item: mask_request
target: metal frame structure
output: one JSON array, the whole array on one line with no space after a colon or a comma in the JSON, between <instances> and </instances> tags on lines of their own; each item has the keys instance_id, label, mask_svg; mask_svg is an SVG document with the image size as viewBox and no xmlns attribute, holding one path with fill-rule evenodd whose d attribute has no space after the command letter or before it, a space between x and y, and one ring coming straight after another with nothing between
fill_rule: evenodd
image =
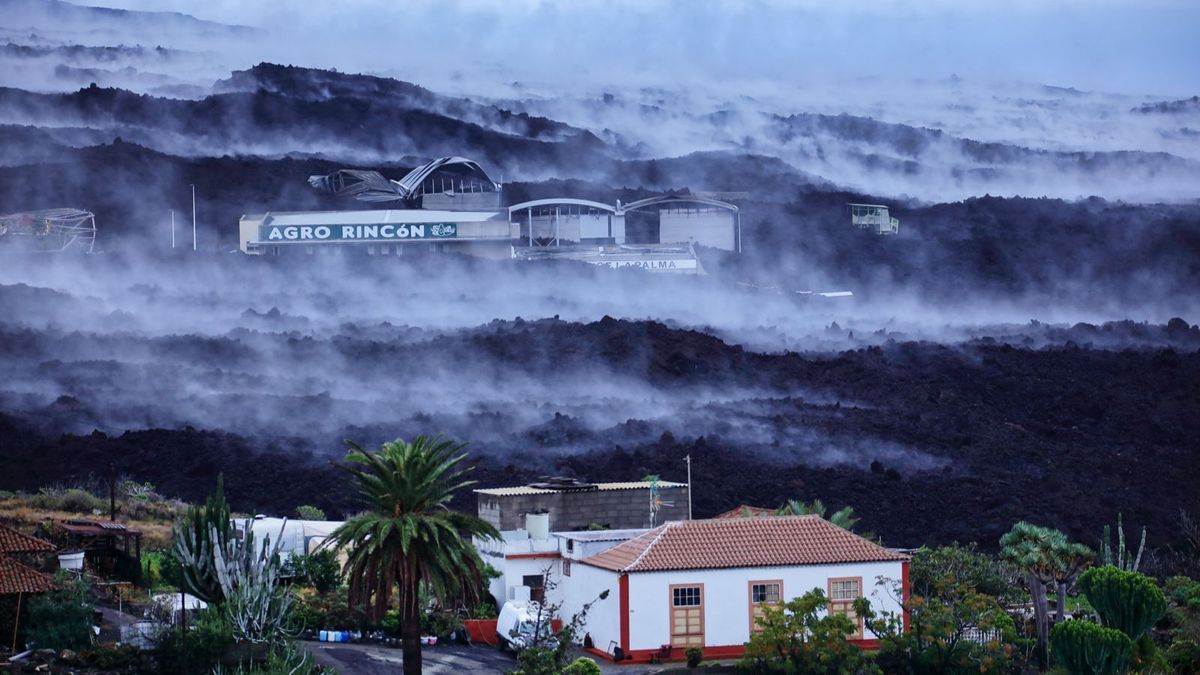
<instances>
[{"instance_id":1,"label":"metal frame structure","mask_svg":"<svg viewBox=\"0 0 1200 675\"><path fill-rule=\"evenodd\" d=\"M509 219L511 223L513 216L517 211L527 210L528 228L528 245L532 248L536 246L533 234L533 217L535 208L554 206L555 235L551 243L546 245L560 246L559 221L561 217L560 206L576 206L608 212L611 216L622 215L617 207L589 200L573 198L549 198L528 201L513 205L508 207Z\"/></svg>"},{"instance_id":2,"label":"metal frame structure","mask_svg":"<svg viewBox=\"0 0 1200 675\"><path fill-rule=\"evenodd\" d=\"M389 179L375 170L341 169L330 174L309 176L308 183L319 191L340 196L350 196L360 201L373 202L406 201L427 193L480 192L499 192L500 184L492 180L477 162L463 157L442 157L413 169L398 181ZM433 182L433 176L440 173L450 175L449 188L444 175L440 183Z\"/></svg>"},{"instance_id":3,"label":"metal frame structure","mask_svg":"<svg viewBox=\"0 0 1200 675\"><path fill-rule=\"evenodd\" d=\"M96 236L95 215L90 212L72 208L57 208L30 212L24 212L0 216L0 248L12 246L20 250L35 252L57 252L82 249L89 253L93 253Z\"/></svg>"},{"instance_id":4,"label":"metal frame structure","mask_svg":"<svg viewBox=\"0 0 1200 675\"><path fill-rule=\"evenodd\" d=\"M740 217L740 208L736 205L712 198L697 195L677 194L664 194L635 201L622 206L618 202L618 213L622 215L628 212L669 203L695 203L731 211L735 217L736 245L736 252L742 253L742 231Z\"/></svg>"}]
</instances>

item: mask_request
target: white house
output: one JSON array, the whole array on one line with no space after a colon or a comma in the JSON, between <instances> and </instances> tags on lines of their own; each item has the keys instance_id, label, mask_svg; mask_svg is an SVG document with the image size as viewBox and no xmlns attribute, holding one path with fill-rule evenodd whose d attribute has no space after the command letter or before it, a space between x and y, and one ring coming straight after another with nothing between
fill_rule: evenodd
<instances>
[{"instance_id":1,"label":"white house","mask_svg":"<svg viewBox=\"0 0 1200 675\"><path fill-rule=\"evenodd\" d=\"M754 618L763 605L787 601L818 587L831 599L831 610L853 615L852 601L864 595L878 611L900 612L902 598L893 597L891 586L879 579L901 580L904 597L908 592L908 557L864 539L815 515L671 521L596 553L593 546L575 544L568 550L569 537L559 536L561 616L569 618L607 589L609 598L592 605L583 631L593 639L593 653L611 658L618 653L637 662L647 660L667 644L674 647L674 657L690 646L702 647L707 659L740 656L755 627ZM859 634L851 638L866 647L873 646L858 618Z\"/></svg>"},{"instance_id":2,"label":"white house","mask_svg":"<svg viewBox=\"0 0 1200 675\"><path fill-rule=\"evenodd\" d=\"M500 540L475 540L475 545L482 558L500 573L499 577L491 580L488 590L499 606L509 600L530 600L555 604L563 601L565 589L570 582L570 564L563 566L564 555L591 555L649 531L643 529L585 531L575 532L549 532L549 514L527 514L526 528L501 532ZM551 590L543 589L544 574L548 568L557 587Z\"/></svg>"}]
</instances>

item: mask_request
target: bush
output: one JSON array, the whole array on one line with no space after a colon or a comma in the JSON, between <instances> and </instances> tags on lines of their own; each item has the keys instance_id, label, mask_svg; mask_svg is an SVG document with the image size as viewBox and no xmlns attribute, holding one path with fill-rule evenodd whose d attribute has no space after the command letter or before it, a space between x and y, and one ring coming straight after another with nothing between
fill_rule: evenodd
<instances>
[{"instance_id":1,"label":"bush","mask_svg":"<svg viewBox=\"0 0 1200 675\"><path fill-rule=\"evenodd\" d=\"M131 645L105 645L82 651L79 656L83 665L103 671L141 669L142 657L140 650L136 647Z\"/></svg>"},{"instance_id":2,"label":"bush","mask_svg":"<svg viewBox=\"0 0 1200 675\"><path fill-rule=\"evenodd\" d=\"M579 657L565 668L562 671L562 675L601 675L601 670L595 661L589 658L583 657Z\"/></svg>"},{"instance_id":3,"label":"bush","mask_svg":"<svg viewBox=\"0 0 1200 675\"><path fill-rule=\"evenodd\" d=\"M1106 627L1118 629L1127 635L1131 640L1136 641L1163 616L1166 610L1166 599L1152 578L1139 573L1123 570L1110 566L1089 569L1080 576L1078 584Z\"/></svg>"},{"instance_id":4,"label":"bush","mask_svg":"<svg viewBox=\"0 0 1200 675\"><path fill-rule=\"evenodd\" d=\"M194 627L188 631L175 626L160 634L156 641L158 671L165 674L197 675L212 672L217 666L221 658L233 643L232 630L217 610L204 610L197 614Z\"/></svg>"},{"instance_id":5,"label":"bush","mask_svg":"<svg viewBox=\"0 0 1200 675\"><path fill-rule=\"evenodd\" d=\"M364 628L365 620L364 614L349 607L345 593L318 593L311 589L302 589L296 593L296 599L292 607L290 618L291 627L295 630L309 629L314 630L358 630Z\"/></svg>"},{"instance_id":6,"label":"bush","mask_svg":"<svg viewBox=\"0 0 1200 675\"><path fill-rule=\"evenodd\" d=\"M284 576L292 577L295 582L303 586L314 588L319 592L324 593L334 590L341 581L341 566L338 562L336 552L331 549L321 549L312 554L304 555L293 555L284 563L283 572Z\"/></svg>"},{"instance_id":7,"label":"bush","mask_svg":"<svg viewBox=\"0 0 1200 675\"><path fill-rule=\"evenodd\" d=\"M297 507L295 513L297 518L301 520L313 520L322 521L327 520L325 512L321 509L317 507L309 505L302 505Z\"/></svg>"},{"instance_id":8,"label":"bush","mask_svg":"<svg viewBox=\"0 0 1200 675\"><path fill-rule=\"evenodd\" d=\"M1103 627L1087 621L1069 620L1055 626L1051 633L1052 654L1056 662L1066 668L1073 675L1118 675L1128 670L1132 660L1133 644L1127 635L1116 629Z\"/></svg>"},{"instance_id":9,"label":"bush","mask_svg":"<svg viewBox=\"0 0 1200 675\"><path fill-rule=\"evenodd\" d=\"M1168 663L1179 673L1187 673L1189 668L1193 668L1200 663L1200 645L1190 640L1183 639L1175 641L1166 652L1165 656Z\"/></svg>"},{"instance_id":10,"label":"bush","mask_svg":"<svg viewBox=\"0 0 1200 675\"><path fill-rule=\"evenodd\" d=\"M77 488L72 488L63 493L60 503L60 507L64 510L79 513L90 514L96 510L103 510L107 505L106 503L85 490Z\"/></svg>"},{"instance_id":11,"label":"bush","mask_svg":"<svg viewBox=\"0 0 1200 675\"><path fill-rule=\"evenodd\" d=\"M703 659L703 650L697 647L690 647L685 652L686 660L688 668L695 668L699 666Z\"/></svg>"},{"instance_id":12,"label":"bush","mask_svg":"<svg viewBox=\"0 0 1200 675\"><path fill-rule=\"evenodd\" d=\"M487 620L499 618L495 605L490 602L484 602L471 610L471 617L478 620Z\"/></svg>"},{"instance_id":13,"label":"bush","mask_svg":"<svg viewBox=\"0 0 1200 675\"><path fill-rule=\"evenodd\" d=\"M79 651L91 645L93 611L90 596L90 586L85 580L72 578L69 573L61 571L55 577L61 589L35 597L30 601L26 638L35 648L68 649Z\"/></svg>"}]
</instances>

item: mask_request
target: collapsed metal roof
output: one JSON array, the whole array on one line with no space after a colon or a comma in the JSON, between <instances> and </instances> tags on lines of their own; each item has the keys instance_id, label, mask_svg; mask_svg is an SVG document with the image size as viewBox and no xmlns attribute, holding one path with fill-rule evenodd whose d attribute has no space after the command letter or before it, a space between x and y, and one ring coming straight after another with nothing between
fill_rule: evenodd
<instances>
[{"instance_id":1,"label":"collapsed metal roof","mask_svg":"<svg viewBox=\"0 0 1200 675\"><path fill-rule=\"evenodd\" d=\"M438 158L415 168L398 181L386 178L377 171L356 169L341 169L330 174L309 176L308 182L315 189L324 193L353 197L359 201L374 202L403 201L412 199L422 192L423 183L436 174L444 174L485 184L495 190L499 190L499 184L492 180L477 162L463 157L454 156ZM452 180L449 192L454 192L454 184Z\"/></svg>"},{"instance_id":2,"label":"collapsed metal roof","mask_svg":"<svg viewBox=\"0 0 1200 675\"><path fill-rule=\"evenodd\" d=\"M96 234L95 217L91 212L70 208L57 208L38 211L0 215L0 244L11 245L24 250L45 252L60 251L71 249L93 252Z\"/></svg>"}]
</instances>

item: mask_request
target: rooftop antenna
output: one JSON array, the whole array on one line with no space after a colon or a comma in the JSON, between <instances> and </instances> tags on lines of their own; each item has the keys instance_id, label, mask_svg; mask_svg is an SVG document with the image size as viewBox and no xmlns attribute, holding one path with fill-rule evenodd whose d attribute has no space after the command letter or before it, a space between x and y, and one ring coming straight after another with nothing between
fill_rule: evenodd
<instances>
[{"instance_id":1,"label":"rooftop antenna","mask_svg":"<svg viewBox=\"0 0 1200 675\"><path fill-rule=\"evenodd\" d=\"M691 465L690 453L684 457L687 468L687 479L688 501L688 519L693 520L692 511L692 488Z\"/></svg>"}]
</instances>

